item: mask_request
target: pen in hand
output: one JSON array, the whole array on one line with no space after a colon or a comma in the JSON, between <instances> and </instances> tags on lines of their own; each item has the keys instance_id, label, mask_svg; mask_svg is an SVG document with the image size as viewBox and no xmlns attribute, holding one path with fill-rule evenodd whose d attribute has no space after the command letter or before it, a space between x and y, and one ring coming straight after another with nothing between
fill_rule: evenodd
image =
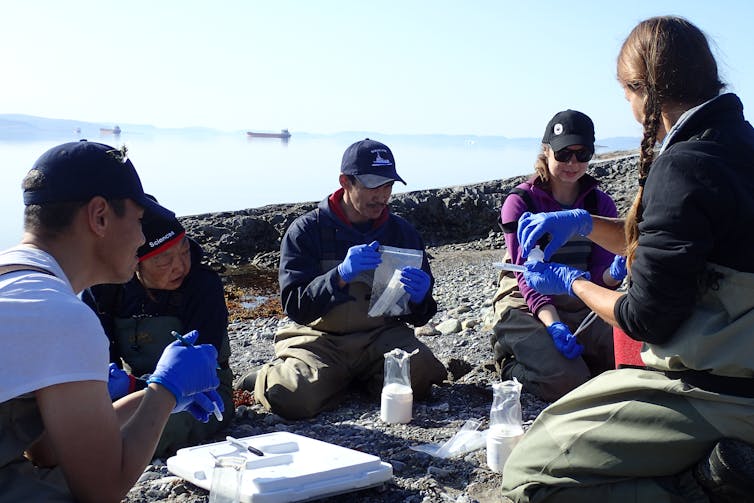
<instances>
[{"instance_id":1,"label":"pen in hand","mask_svg":"<svg viewBox=\"0 0 754 503\"><path fill-rule=\"evenodd\" d=\"M195 347L191 342L187 340L180 334L176 331L171 331L171 335L175 338L185 346L190 347ZM213 401L213 414L218 421L223 421L223 416L216 402ZM216 367L219 368L219 365Z\"/></svg>"}]
</instances>

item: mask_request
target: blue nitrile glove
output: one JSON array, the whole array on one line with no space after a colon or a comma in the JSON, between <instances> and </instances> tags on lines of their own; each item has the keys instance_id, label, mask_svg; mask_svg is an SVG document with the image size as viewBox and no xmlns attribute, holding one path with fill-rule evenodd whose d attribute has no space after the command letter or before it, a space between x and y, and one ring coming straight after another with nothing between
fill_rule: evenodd
<instances>
[{"instance_id":1,"label":"blue nitrile glove","mask_svg":"<svg viewBox=\"0 0 754 503\"><path fill-rule=\"evenodd\" d=\"M554 253L573 236L577 234L585 236L591 233L593 224L591 215L586 210L579 209L552 212L534 213L524 212L519 219L517 231L517 238L521 247L521 255L526 258L537 243L546 233L552 237L544 250L544 260L548 261Z\"/></svg>"},{"instance_id":2,"label":"blue nitrile glove","mask_svg":"<svg viewBox=\"0 0 754 503\"><path fill-rule=\"evenodd\" d=\"M191 401L185 409L185 411L191 414L196 419L204 423L207 423L214 412L214 404L216 403L220 412L224 412L224 404L221 397L216 390L212 390L204 392L198 393L191 395Z\"/></svg>"},{"instance_id":3,"label":"blue nitrile glove","mask_svg":"<svg viewBox=\"0 0 754 503\"><path fill-rule=\"evenodd\" d=\"M553 340L554 344L560 353L567 359L574 359L581 355L583 351L583 347L565 324L561 322L555 322L548 326L547 330Z\"/></svg>"},{"instance_id":4,"label":"blue nitrile glove","mask_svg":"<svg viewBox=\"0 0 754 503\"><path fill-rule=\"evenodd\" d=\"M176 398L176 404L172 412L175 413L187 410L194 401L193 395L217 389L219 382L216 370L217 364L217 352L214 346L210 344L204 344L196 346L188 346L179 341L175 341L165 348L158 362L154 371L148 379L147 383L158 383L168 389ZM183 337L188 344L193 344L198 336L198 331L193 331Z\"/></svg>"},{"instance_id":5,"label":"blue nitrile glove","mask_svg":"<svg viewBox=\"0 0 754 503\"><path fill-rule=\"evenodd\" d=\"M378 250L379 244L376 240L368 245L358 245L350 247L343 262L337 266L338 274L347 284L362 272L376 269L381 262L381 256Z\"/></svg>"},{"instance_id":6,"label":"blue nitrile glove","mask_svg":"<svg viewBox=\"0 0 754 503\"><path fill-rule=\"evenodd\" d=\"M589 272L581 270L558 263L538 262L526 262L525 265L528 271L524 272L524 277L528 285L539 293L547 295L558 295L567 294L573 296L572 285L573 281L582 277L589 280L590 276Z\"/></svg>"},{"instance_id":7,"label":"blue nitrile glove","mask_svg":"<svg viewBox=\"0 0 754 503\"><path fill-rule=\"evenodd\" d=\"M404 285L404 289L409 295L410 301L416 304L422 303L429 290L431 281L429 274L421 269L414 267L404 267L401 272L400 282Z\"/></svg>"},{"instance_id":8,"label":"blue nitrile glove","mask_svg":"<svg viewBox=\"0 0 754 503\"><path fill-rule=\"evenodd\" d=\"M622 281L627 275L626 258L620 255L616 255L609 269L609 273L612 278L618 281Z\"/></svg>"},{"instance_id":9,"label":"blue nitrile glove","mask_svg":"<svg viewBox=\"0 0 754 503\"><path fill-rule=\"evenodd\" d=\"M114 363L110 363L109 366L108 391L112 401L117 400L128 394L131 383L131 380L127 372L120 368Z\"/></svg>"}]
</instances>

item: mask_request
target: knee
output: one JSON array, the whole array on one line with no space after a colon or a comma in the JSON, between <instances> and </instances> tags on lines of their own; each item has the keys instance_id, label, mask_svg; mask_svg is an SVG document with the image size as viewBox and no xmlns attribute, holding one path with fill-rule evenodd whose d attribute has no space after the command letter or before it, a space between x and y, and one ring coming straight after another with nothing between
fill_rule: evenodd
<instances>
[{"instance_id":1,"label":"knee","mask_svg":"<svg viewBox=\"0 0 754 503\"><path fill-rule=\"evenodd\" d=\"M539 395L545 400L550 402L555 401L584 383L590 379L590 374L582 370L576 370L568 371L564 370L554 374L543 376L538 384L540 391Z\"/></svg>"},{"instance_id":2,"label":"knee","mask_svg":"<svg viewBox=\"0 0 754 503\"><path fill-rule=\"evenodd\" d=\"M295 390L290 390L280 384L274 384L266 389L264 394L267 402L269 411L290 420L295 420L311 418L319 413L322 409L323 405L321 401L315 399L318 397L313 393L309 392L303 392L299 389Z\"/></svg>"},{"instance_id":3,"label":"knee","mask_svg":"<svg viewBox=\"0 0 754 503\"><path fill-rule=\"evenodd\" d=\"M434 356L430 351L425 358L411 363L411 382L413 393L415 398L420 399L426 398L430 393L433 384L441 385L447 379L448 371L444 365L438 360Z\"/></svg>"}]
</instances>

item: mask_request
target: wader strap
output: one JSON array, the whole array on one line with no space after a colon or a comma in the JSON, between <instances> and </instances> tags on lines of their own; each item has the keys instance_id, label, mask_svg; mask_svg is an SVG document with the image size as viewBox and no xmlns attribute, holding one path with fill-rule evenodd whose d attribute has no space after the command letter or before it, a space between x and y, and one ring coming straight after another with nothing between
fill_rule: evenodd
<instances>
[{"instance_id":1,"label":"wader strap","mask_svg":"<svg viewBox=\"0 0 754 503\"><path fill-rule=\"evenodd\" d=\"M18 271L22 271L26 270L30 271L34 271L54 276L54 274L48 270L38 267L30 265L20 264L9 264L7 265L0 266L0 275L2 275Z\"/></svg>"},{"instance_id":2,"label":"wader strap","mask_svg":"<svg viewBox=\"0 0 754 503\"><path fill-rule=\"evenodd\" d=\"M717 393L748 398L754 398L754 378L722 376L709 373L705 371L689 370L683 371L664 371L663 373L668 377L672 379L679 379L686 384L694 386L703 390Z\"/></svg>"},{"instance_id":3,"label":"wader strap","mask_svg":"<svg viewBox=\"0 0 754 503\"><path fill-rule=\"evenodd\" d=\"M518 195L524 202L529 212L534 213L538 213L528 190L514 186L509 192L503 200L503 204L506 198L511 195L514 194ZM591 214L597 214L597 196L596 189L591 191L584 197L584 204L585 210ZM501 215L498 215L498 224L504 233L517 233L518 221L508 222L501 222ZM527 184L530 188L532 186Z\"/></svg>"}]
</instances>

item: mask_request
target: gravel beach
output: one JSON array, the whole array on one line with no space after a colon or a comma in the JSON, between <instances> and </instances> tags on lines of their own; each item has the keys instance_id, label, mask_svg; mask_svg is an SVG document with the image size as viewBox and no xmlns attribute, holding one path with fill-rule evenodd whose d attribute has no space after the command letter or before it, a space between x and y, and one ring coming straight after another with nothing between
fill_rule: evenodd
<instances>
[{"instance_id":1,"label":"gravel beach","mask_svg":"<svg viewBox=\"0 0 754 503\"><path fill-rule=\"evenodd\" d=\"M340 407L309 420L289 421L264 411L256 404L240 406L230 428L215 440L223 440L226 434L243 437L279 431L295 433L378 456L393 467L393 479L381 486L322 499L327 502L499 502L502 476L487 468L485 448L445 460L410 448L424 444L441 444L451 438L470 419L481 421L481 429L487 429L492 398L492 384L500 380L492 364L488 318L491 312L490 300L496 289L497 272L491 262L503 260L504 244L501 233L491 231L488 237L468 242L428 247L431 266L436 279L434 294L439 306L438 312L428 325L416 330L420 338L448 368L448 380L441 386L435 386L430 400L414 403L413 420L406 425L392 425L381 422L379 397L371 397L355 392L347 396ZM232 350L231 367L238 376L271 359L274 332L288 321L279 311L274 270L266 270L266 280L226 286L232 320L229 329ZM148 466L140 480L123 501L131 503L154 502L208 502L208 492L169 473L163 460L156 459ZM602 187L615 198L620 213L624 214L632 194L625 169L613 170L603 166ZM547 404L524 392L522 399L525 430Z\"/></svg>"}]
</instances>

